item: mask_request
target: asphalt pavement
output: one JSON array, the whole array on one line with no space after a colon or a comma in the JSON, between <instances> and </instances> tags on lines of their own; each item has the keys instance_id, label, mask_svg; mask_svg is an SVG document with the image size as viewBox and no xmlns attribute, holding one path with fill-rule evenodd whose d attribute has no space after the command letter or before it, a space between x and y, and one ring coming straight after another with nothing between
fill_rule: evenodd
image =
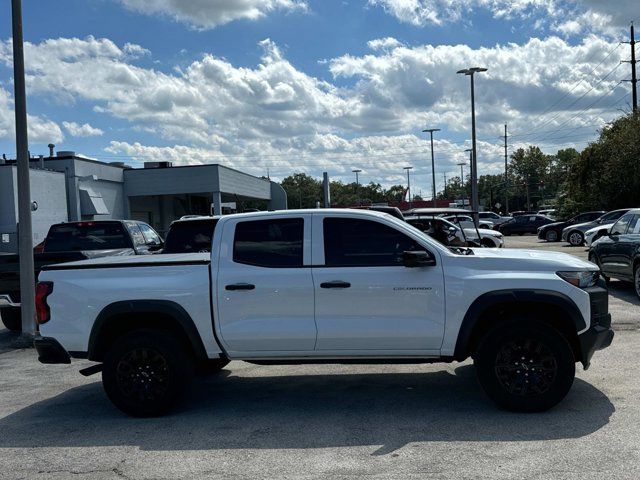
<instances>
[{"instance_id":1,"label":"asphalt pavement","mask_svg":"<svg viewBox=\"0 0 640 480\"><path fill-rule=\"evenodd\" d=\"M424 365L361 366L355 365L260 366L234 361L220 374L198 379L188 401L173 415L152 419L130 419L114 408L103 393L98 374L84 379L77 370L91 363L79 360L70 365L39 365L34 351L10 348L15 335L0 329L0 479L294 479L419 479L640 479L640 382L634 371L640 351L640 305L629 286L612 281L610 302L617 334L611 347L596 354L588 371L577 368L577 378L567 398L553 410L540 414L516 414L500 411L480 391L471 362ZM507 237L507 247L556 249L587 258L583 249L542 244L532 237Z\"/></svg>"}]
</instances>

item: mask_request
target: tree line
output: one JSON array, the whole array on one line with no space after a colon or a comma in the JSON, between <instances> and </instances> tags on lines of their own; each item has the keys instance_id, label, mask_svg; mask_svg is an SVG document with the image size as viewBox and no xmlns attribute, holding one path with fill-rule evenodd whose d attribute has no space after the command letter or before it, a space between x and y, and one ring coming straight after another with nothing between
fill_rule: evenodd
<instances>
[{"instance_id":1,"label":"tree line","mask_svg":"<svg viewBox=\"0 0 640 480\"><path fill-rule=\"evenodd\" d=\"M533 145L515 150L509 158L506 174L490 175L481 175L478 180L479 200L484 209L505 212L507 198L510 211L523 210L537 210L544 206L555 206L561 217L567 217L581 211L596 210L608 210L627 207L640 207L640 113L630 113L619 118L601 130L597 139L580 152L572 148L562 149L553 154L546 154L537 146ZM373 203L390 203L402 200L406 186L397 184L385 189L378 183L361 184L330 181L331 205L345 206ZM314 208L323 198L322 181L303 173L294 173L280 182L288 196L289 208ZM454 201L470 197L470 178L455 176L448 179L444 189L437 194L437 198ZM417 195L413 200L422 200Z\"/></svg>"}]
</instances>

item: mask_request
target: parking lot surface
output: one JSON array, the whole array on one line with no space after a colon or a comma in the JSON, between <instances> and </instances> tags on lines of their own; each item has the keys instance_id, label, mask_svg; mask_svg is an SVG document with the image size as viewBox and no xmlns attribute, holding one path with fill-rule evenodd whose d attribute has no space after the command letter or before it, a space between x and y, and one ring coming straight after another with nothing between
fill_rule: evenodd
<instances>
[{"instance_id":1,"label":"parking lot surface","mask_svg":"<svg viewBox=\"0 0 640 480\"><path fill-rule=\"evenodd\" d=\"M84 379L77 370L91 363L80 360L68 366L38 364L34 350L16 350L10 346L16 335L0 329L0 479L121 479L210 478L214 479L363 478L442 479L513 478L558 479L640 479L640 382L635 372L640 349L640 305L630 286L612 281L610 305L617 333L611 348L597 353L588 372L577 366L577 377L569 396L557 407L543 414L514 414L498 410L481 392L471 363L420 365L363 365L258 366L234 361L220 374L198 379L188 402L171 416L152 419L128 418L113 407L104 394L97 375ZM586 258L585 249L541 242L530 236L506 238L507 247L561 250Z\"/></svg>"}]
</instances>

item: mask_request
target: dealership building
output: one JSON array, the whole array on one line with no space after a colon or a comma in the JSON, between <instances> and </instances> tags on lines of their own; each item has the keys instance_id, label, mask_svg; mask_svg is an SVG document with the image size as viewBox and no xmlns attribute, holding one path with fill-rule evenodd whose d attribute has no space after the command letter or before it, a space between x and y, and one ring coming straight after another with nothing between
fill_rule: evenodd
<instances>
[{"instance_id":1,"label":"dealership building","mask_svg":"<svg viewBox=\"0 0 640 480\"><path fill-rule=\"evenodd\" d=\"M145 162L144 168L132 168L120 162L107 163L83 157L72 152L59 151L54 155L52 150L50 157L32 158L30 162L31 199L36 207L32 214L34 245L43 240L51 224L69 221L119 219L144 220L164 235L172 221L184 215L197 215L220 214L231 211L244 202L260 200L271 210L287 209L287 196L280 185L267 179L253 176L218 164L174 166L169 162ZM0 162L0 252L17 252L18 211L17 168L14 161L2 158Z\"/></svg>"}]
</instances>

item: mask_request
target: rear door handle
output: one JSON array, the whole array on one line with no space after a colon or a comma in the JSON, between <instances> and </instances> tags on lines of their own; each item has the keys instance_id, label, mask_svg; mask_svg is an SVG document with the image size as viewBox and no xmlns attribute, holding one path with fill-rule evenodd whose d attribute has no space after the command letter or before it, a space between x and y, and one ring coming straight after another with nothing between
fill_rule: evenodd
<instances>
[{"instance_id":1,"label":"rear door handle","mask_svg":"<svg viewBox=\"0 0 640 480\"><path fill-rule=\"evenodd\" d=\"M352 285L348 282L342 281L331 281L329 282L324 282L320 284L321 289L322 288L328 289L335 288L348 288Z\"/></svg>"},{"instance_id":2,"label":"rear door handle","mask_svg":"<svg viewBox=\"0 0 640 480\"><path fill-rule=\"evenodd\" d=\"M230 291L239 290L251 290L255 289L255 285L246 283L239 283L235 284L232 284L224 286L226 290L232 290Z\"/></svg>"}]
</instances>

